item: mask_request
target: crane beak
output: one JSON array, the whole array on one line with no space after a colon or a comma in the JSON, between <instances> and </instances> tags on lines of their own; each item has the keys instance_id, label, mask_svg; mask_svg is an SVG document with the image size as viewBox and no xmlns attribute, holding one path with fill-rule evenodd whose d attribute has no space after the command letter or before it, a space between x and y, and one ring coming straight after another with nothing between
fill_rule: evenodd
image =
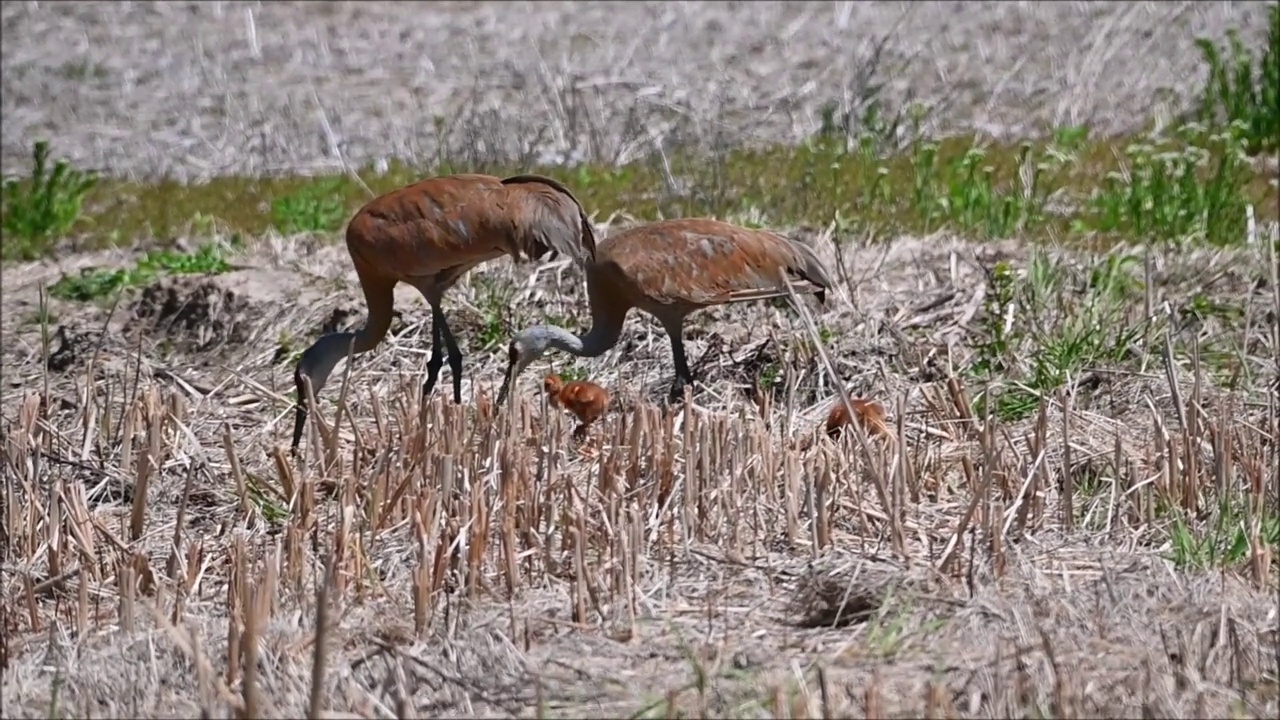
<instances>
[{"instance_id":1,"label":"crane beak","mask_svg":"<svg viewBox=\"0 0 1280 720\"><path fill-rule=\"evenodd\" d=\"M302 437L308 410L307 399L307 385L309 378L299 370L295 375L297 393L294 430L290 453L297 454L300 441Z\"/></svg>"},{"instance_id":2,"label":"crane beak","mask_svg":"<svg viewBox=\"0 0 1280 720\"><path fill-rule=\"evenodd\" d=\"M504 375L504 379L496 400L496 405L502 405L508 398L508 394L513 383L517 371L515 363L509 362L508 366Z\"/></svg>"}]
</instances>

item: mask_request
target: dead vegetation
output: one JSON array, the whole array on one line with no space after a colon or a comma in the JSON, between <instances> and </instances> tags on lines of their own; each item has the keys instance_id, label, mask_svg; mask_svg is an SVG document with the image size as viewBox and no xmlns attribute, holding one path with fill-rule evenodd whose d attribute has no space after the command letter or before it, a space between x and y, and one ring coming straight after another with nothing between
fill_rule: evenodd
<instances>
[{"instance_id":1,"label":"dead vegetation","mask_svg":"<svg viewBox=\"0 0 1280 720\"><path fill-rule=\"evenodd\" d=\"M467 358L463 405L421 395L431 316L414 289L400 287L389 341L338 371L297 461L285 454L297 353L321 333L359 325L364 310L345 249L311 236L251 240L233 271L211 279L166 279L102 304L69 304L39 292L87 255L3 268L3 518L0 548L0 699L8 716L517 717L1275 717L1280 711L1275 559L1280 498L1280 286L1274 249L1264 243L1227 251L1121 248L1106 255L1004 242L975 245L953 237L862 238L798 229L839 271L826 311L763 303L710 309L689 320L685 338L697 384L692 404L669 414L657 404L671 383L669 341L653 319L633 314L617 347L597 359L547 358L518 389L511 412L492 406L510 333L532 321L587 325L581 274L565 261L514 270L505 260L461 280L446 302ZM760 4L751 12L709 3L527 4L513 25L508 5L435 3L426 18L408 5L229 3L4 4L3 159L26 159L34 134L50 134L74 161L129 176L296 172L396 157L478 166L502 158L627 160L653 152L810 136L826 108L851 133L873 104L900 109L911 95L933 107L925 132L956 127L1018 137L1048 124L1089 123L1100 133L1180 110L1196 58L1172 46L1244 21L1266 4L985 4L958 11L941 4ZM615 396L588 443L571 443L572 417L547 406L538 382L544 369L596 380ZM882 403L888 415L885 439L849 430L804 446L792 441L821 427L837 389ZM602 236L624 218L594 218Z\"/></svg>"},{"instance_id":2,"label":"dead vegetation","mask_svg":"<svg viewBox=\"0 0 1280 720\"><path fill-rule=\"evenodd\" d=\"M1259 323L1167 322L1161 308L1183 308L1197 293L1258 318L1278 307L1271 250L1145 254L1146 289L1131 297L1155 309L1138 358L1089 366L1019 420L1003 420L977 400L989 387L961 371L989 338L984 292L997 254L1021 278L1042 261L1071 283L1089 277L1105 259L1061 250L1040 261L1012 244L989 247L938 237L841 247L843 285L824 314L764 304L713 309L691 326L690 355L705 362L693 404L671 413L656 404L670 382L664 331L642 316L630 320L618 349L576 367L621 396L584 446L570 441L572 418L545 405L539 375L520 385L510 413L491 404L504 359L501 345L471 353L462 405L419 397L431 317L422 302L407 303L404 333L338 372L297 463L285 455L291 362L268 346L288 329L301 345L359 292L351 281L306 309L265 304L224 276L211 280L245 301L246 344L227 344L217 365L128 324L123 301L76 321L101 330L93 349L59 375L44 370L41 330L15 297L32 304L31 269L6 270L6 380L23 388L5 395L4 705L14 718L57 715L362 716L909 716L1273 716L1278 711L1275 546L1266 536L1276 505L1275 329ZM459 283L454 302L486 316L496 283L519 313L583 317L578 271L500 265ZM891 443L852 430L799 451L787 440L821 426L834 391L828 361L844 386L886 405ZM287 275L309 266L325 288L347 272L339 247L290 261L270 239L246 250L246 263ZM1233 389L1189 350L1243 329L1253 350ZM740 368L776 336L777 376L744 384ZM1022 320L1047 334L1072 325L1071 307ZM811 238L823 256L832 259L832 237ZM51 300L46 317L70 310Z\"/></svg>"},{"instance_id":3,"label":"dead vegetation","mask_svg":"<svg viewBox=\"0 0 1280 720\"><path fill-rule=\"evenodd\" d=\"M37 138L46 137L78 167L99 169L118 176L193 180L218 175L306 174L398 158L422 167L446 159L466 171L493 165L592 161L613 166L656 153L803 140L827 125L855 136L916 100L931 110L922 127L927 134L976 131L1018 140L1050 128L1089 124L1097 135L1131 131L1153 116L1160 125L1186 109L1202 70L1192 42L1201 35L1221 40L1227 27L1257 28L1242 39L1252 46L1261 43L1267 2L1069 3L757 2L749 15L730 3L478 3L432 2L429 13L411 4L332 2L319 12L306 2L217 2L144 4L7 2L3 5L2 154L5 168L23 167Z\"/></svg>"}]
</instances>

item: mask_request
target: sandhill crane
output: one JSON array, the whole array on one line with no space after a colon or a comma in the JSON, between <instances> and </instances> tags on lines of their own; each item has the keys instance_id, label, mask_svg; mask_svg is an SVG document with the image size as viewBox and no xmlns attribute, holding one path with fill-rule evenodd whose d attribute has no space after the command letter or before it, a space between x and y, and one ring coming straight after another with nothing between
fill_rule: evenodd
<instances>
[{"instance_id":1,"label":"sandhill crane","mask_svg":"<svg viewBox=\"0 0 1280 720\"><path fill-rule=\"evenodd\" d=\"M682 342L683 323L688 314L713 305L789 295L781 273L786 272L796 293L812 293L825 305L825 292L832 284L826 268L808 246L768 231L749 229L713 219L685 218L648 223L611 236L600 243L595 260L584 267L593 327L583 336L550 324L529 327L515 335L509 346L509 364L497 401L501 405L518 374L551 347L584 357L599 356L618 342L627 313L634 307L659 319L670 339L676 374L668 397L673 402L681 397L685 385L693 381Z\"/></svg>"},{"instance_id":2,"label":"sandhill crane","mask_svg":"<svg viewBox=\"0 0 1280 720\"><path fill-rule=\"evenodd\" d=\"M455 403L461 403L462 354L441 310L442 295L471 268L505 254L522 263L522 254L536 260L549 253L564 254L583 264L595 259L595 233L579 202L567 188L551 179L535 175L519 175L503 179L481 174L462 174L426 179L375 198L362 207L349 222L345 240L368 307L368 317L360 331L325 334L303 353L294 373L298 396L292 450L297 451L308 409L304 379L310 379L313 395L318 395L336 364L349 354L363 353L377 346L387 333L392 320L394 286L400 281L416 287L432 309L432 351L423 388L424 397L432 391L443 363L441 341L447 349Z\"/></svg>"},{"instance_id":3,"label":"sandhill crane","mask_svg":"<svg viewBox=\"0 0 1280 720\"><path fill-rule=\"evenodd\" d=\"M585 435L590 425L603 415L610 398L609 392L598 384L583 380L566 382L555 374L549 374L544 379L544 390L552 406L567 409L579 420L579 427L575 429L574 436L580 438Z\"/></svg>"}]
</instances>

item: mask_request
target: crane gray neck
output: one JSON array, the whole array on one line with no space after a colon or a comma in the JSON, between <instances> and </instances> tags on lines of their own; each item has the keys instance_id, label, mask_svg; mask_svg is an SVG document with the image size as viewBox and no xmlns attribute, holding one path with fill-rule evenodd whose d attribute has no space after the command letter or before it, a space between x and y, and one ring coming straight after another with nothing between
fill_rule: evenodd
<instances>
[{"instance_id":1,"label":"crane gray neck","mask_svg":"<svg viewBox=\"0 0 1280 720\"><path fill-rule=\"evenodd\" d=\"M530 350L530 354L536 357L553 348L581 357L595 357L601 355L616 343L621 329L597 325L584 335L579 335L561 327L550 325L536 325L528 328L518 336L519 345Z\"/></svg>"},{"instance_id":2,"label":"crane gray neck","mask_svg":"<svg viewBox=\"0 0 1280 720\"><path fill-rule=\"evenodd\" d=\"M297 374L306 376L310 379L312 395L318 396L338 362L348 356L356 333L340 332L326 335L319 338L314 345L304 352L297 367Z\"/></svg>"}]
</instances>

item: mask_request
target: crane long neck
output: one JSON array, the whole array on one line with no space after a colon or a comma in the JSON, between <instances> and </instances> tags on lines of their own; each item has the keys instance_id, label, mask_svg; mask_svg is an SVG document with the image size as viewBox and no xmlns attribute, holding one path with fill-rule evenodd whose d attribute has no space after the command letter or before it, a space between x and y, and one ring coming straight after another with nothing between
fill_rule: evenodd
<instances>
[{"instance_id":1,"label":"crane long neck","mask_svg":"<svg viewBox=\"0 0 1280 720\"><path fill-rule=\"evenodd\" d=\"M338 362L347 357L351 353L353 338L360 345L360 333L340 332L321 336L313 346L303 353L298 366L298 374L310 378L312 394L318 396Z\"/></svg>"},{"instance_id":2,"label":"crane long neck","mask_svg":"<svg viewBox=\"0 0 1280 720\"><path fill-rule=\"evenodd\" d=\"M364 352L376 345L381 339L390 323L389 317L386 322L368 323L357 332L338 332L322 336L303 353L295 370L295 379L297 395L295 410L295 424L292 445L295 452L300 442L308 410L306 392L303 382L304 377L310 380L312 395L318 397L337 363L351 354Z\"/></svg>"},{"instance_id":3,"label":"crane long neck","mask_svg":"<svg viewBox=\"0 0 1280 720\"><path fill-rule=\"evenodd\" d=\"M535 326L531 331L546 336L548 346L582 357L597 357L616 345L621 334L621 325L596 322L586 334L579 335L561 327L550 325Z\"/></svg>"}]
</instances>

